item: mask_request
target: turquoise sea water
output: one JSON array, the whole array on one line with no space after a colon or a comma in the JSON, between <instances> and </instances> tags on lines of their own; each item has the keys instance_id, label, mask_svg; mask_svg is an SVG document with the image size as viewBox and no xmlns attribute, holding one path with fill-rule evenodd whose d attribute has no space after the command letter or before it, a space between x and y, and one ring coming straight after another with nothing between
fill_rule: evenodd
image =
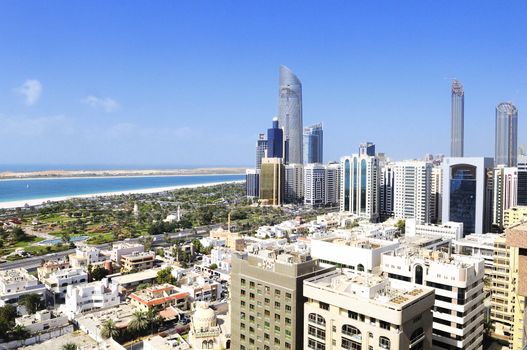
<instances>
[{"instance_id":1,"label":"turquoise sea water","mask_svg":"<svg viewBox=\"0 0 527 350\"><path fill-rule=\"evenodd\" d=\"M205 175L201 176L140 176L118 177L71 178L33 179L0 180L0 202L14 201L46 198L55 197L70 196L134 190L165 187L204 184L220 182L236 181L244 179L244 175Z\"/></svg>"}]
</instances>

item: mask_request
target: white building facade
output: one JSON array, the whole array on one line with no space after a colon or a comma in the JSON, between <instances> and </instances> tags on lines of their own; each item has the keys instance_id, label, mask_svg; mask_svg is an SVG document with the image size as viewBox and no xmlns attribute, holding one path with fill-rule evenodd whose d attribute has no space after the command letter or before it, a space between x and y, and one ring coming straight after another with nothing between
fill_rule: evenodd
<instances>
[{"instance_id":1,"label":"white building facade","mask_svg":"<svg viewBox=\"0 0 527 350\"><path fill-rule=\"evenodd\" d=\"M398 219L415 219L418 224L430 223L430 208L431 174L432 166L430 163L422 161L403 161L394 163L394 217Z\"/></svg>"}]
</instances>

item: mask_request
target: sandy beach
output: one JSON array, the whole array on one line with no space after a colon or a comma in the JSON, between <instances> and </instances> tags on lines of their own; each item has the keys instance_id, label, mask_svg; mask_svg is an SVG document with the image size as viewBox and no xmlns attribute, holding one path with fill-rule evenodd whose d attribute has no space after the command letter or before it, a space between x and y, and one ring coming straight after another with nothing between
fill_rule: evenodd
<instances>
[{"instance_id":1,"label":"sandy beach","mask_svg":"<svg viewBox=\"0 0 527 350\"><path fill-rule=\"evenodd\" d=\"M69 196L32 199L15 201L0 202L0 209L8 209L29 206L34 206L49 202L53 202L62 201L74 198L88 198L112 196L116 195L135 194L141 194L156 193L168 191L185 188L193 188L214 186L227 183L242 183L245 181L243 180L236 181L218 182L201 184L183 185L164 187L141 189L121 191L101 193L87 194Z\"/></svg>"}]
</instances>

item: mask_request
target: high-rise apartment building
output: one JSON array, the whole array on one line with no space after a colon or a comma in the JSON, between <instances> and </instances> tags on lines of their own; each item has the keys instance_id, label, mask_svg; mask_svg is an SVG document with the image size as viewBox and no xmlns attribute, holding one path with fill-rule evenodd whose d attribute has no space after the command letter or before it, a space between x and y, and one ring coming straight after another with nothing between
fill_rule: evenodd
<instances>
[{"instance_id":1,"label":"high-rise apartment building","mask_svg":"<svg viewBox=\"0 0 527 350\"><path fill-rule=\"evenodd\" d=\"M313 260L307 255L293 252L289 253L270 250L260 250L257 255L249 254L233 254L232 259L231 282L231 348L240 350L267 349L304 349L308 347L303 345L303 335L304 303L306 299L303 295L303 281L316 275L331 271L334 267L323 267L318 260Z\"/></svg>"},{"instance_id":2,"label":"high-rise apartment building","mask_svg":"<svg viewBox=\"0 0 527 350\"><path fill-rule=\"evenodd\" d=\"M292 163L297 164L303 164L303 128L302 105L302 85L299 79L287 66L280 65L279 88L279 116L278 114L279 126L284 130L285 148L285 153L284 155L286 164Z\"/></svg>"},{"instance_id":3,"label":"high-rise apartment building","mask_svg":"<svg viewBox=\"0 0 527 350\"><path fill-rule=\"evenodd\" d=\"M518 178L517 202L518 205L523 206L527 206L527 156L523 155L519 155L517 160Z\"/></svg>"},{"instance_id":4,"label":"high-rise apartment building","mask_svg":"<svg viewBox=\"0 0 527 350\"><path fill-rule=\"evenodd\" d=\"M260 169L262 160L266 155L266 154L268 147L268 142L266 138L265 139L265 134L262 133L260 134L256 144L256 169Z\"/></svg>"},{"instance_id":5,"label":"high-rise apartment building","mask_svg":"<svg viewBox=\"0 0 527 350\"><path fill-rule=\"evenodd\" d=\"M376 156L375 145L374 143L370 142L364 142L366 143L361 143L359 146L359 155L366 156Z\"/></svg>"},{"instance_id":6,"label":"high-rise apartment building","mask_svg":"<svg viewBox=\"0 0 527 350\"><path fill-rule=\"evenodd\" d=\"M506 210L517 205L518 181L518 172L516 167L506 167L502 165L498 165L494 170L493 185L493 211L492 222L493 226L499 230L504 229L504 215Z\"/></svg>"},{"instance_id":7,"label":"high-rise apartment building","mask_svg":"<svg viewBox=\"0 0 527 350\"><path fill-rule=\"evenodd\" d=\"M433 288L435 289L435 300L433 314L433 349L462 349L467 350L482 349L484 325L484 300L486 296L483 292L485 260L462 255L453 255L431 250L407 248L406 247L382 254L381 271L392 279L401 280Z\"/></svg>"},{"instance_id":8,"label":"high-rise apartment building","mask_svg":"<svg viewBox=\"0 0 527 350\"><path fill-rule=\"evenodd\" d=\"M304 170L304 204L308 206L315 207L323 207L326 203L326 168L324 165L317 163L313 163L305 165Z\"/></svg>"},{"instance_id":9,"label":"high-rise apartment building","mask_svg":"<svg viewBox=\"0 0 527 350\"><path fill-rule=\"evenodd\" d=\"M433 165L431 173L431 184L430 203L430 207L431 223L437 223L441 221L442 213L442 200L443 180L442 167Z\"/></svg>"},{"instance_id":10,"label":"high-rise apartment building","mask_svg":"<svg viewBox=\"0 0 527 350\"><path fill-rule=\"evenodd\" d=\"M339 163L329 163L326 167L326 204L331 205L337 205L339 201L340 189L341 180L340 179L341 172Z\"/></svg>"},{"instance_id":11,"label":"high-rise apartment building","mask_svg":"<svg viewBox=\"0 0 527 350\"><path fill-rule=\"evenodd\" d=\"M393 216L394 206L394 185L395 171L393 163L386 163L381 166L380 187L380 217L383 221Z\"/></svg>"},{"instance_id":12,"label":"high-rise apartment building","mask_svg":"<svg viewBox=\"0 0 527 350\"><path fill-rule=\"evenodd\" d=\"M492 158L474 157L475 158L463 157L458 158L445 158L442 165L443 169L442 217L442 222L446 222L450 221L463 223L464 234L477 233L485 233L490 232L490 227L492 216L492 182L493 162Z\"/></svg>"},{"instance_id":13,"label":"high-rise apartment building","mask_svg":"<svg viewBox=\"0 0 527 350\"><path fill-rule=\"evenodd\" d=\"M246 196L250 198L255 198L259 197L259 185L260 169L246 169Z\"/></svg>"},{"instance_id":14,"label":"high-rise apartment building","mask_svg":"<svg viewBox=\"0 0 527 350\"><path fill-rule=\"evenodd\" d=\"M341 169L342 175L341 180L340 209L342 211L349 212L372 221L377 221L379 217L379 185L380 171L378 158L364 154L356 154L352 156L346 156L341 158Z\"/></svg>"},{"instance_id":15,"label":"high-rise apartment building","mask_svg":"<svg viewBox=\"0 0 527 350\"><path fill-rule=\"evenodd\" d=\"M401 281L389 280L385 277L365 273L357 274L344 270L320 274L304 281L304 296L308 299L304 306L304 349L431 349L432 337L432 308L434 304L434 292L432 288Z\"/></svg>"},{"instance_id":16,"label":"high-rise apartment building","mask_svg":"<svg viewBox=\"0 0 527 350\"><path fill-rule=\"evenodd\" d=\"M322 124L318 123L304 128L304 161L306 164L315 163L323 163L323 131Z\"/></svg>"},{"instance_id":17,"label":"high-rise apartment building","mask_svg":"<svg viewBox=\"0 0 527 350\"><path fill-rule=\"evenodd\" d=\"M464 157L464 90L462 85L459 81L455 80L452 82L451 93L451 157Z\"/></svg>"},{"instance_id":18,"label":"high-rise apartment building","mask_svg":"<svg viewBox=\"0 0 527 350\"><path fill-rule=\"evenodd\" d=\"M297 202L301 201L304 197L304 169L303 164L294 164L290 163L290 164L285 165L285 201L291 203Z\"/></svg>"},{"instance_id":19,"label":"high-rise apartment building","mask_svg":"<svg viewBox=\"0 0 527 350\"><path fill-rule=\"evenodd\" d=\"M260 200L265 202L270 205L279 205L283 204L284 198L285 172L283 162L281 158L263 158L260 173L260 190L259 192Z\"/></svg>"},{"instance_id":20,"label":"high-rise apartment building","mask_svg":"<svg viewBox=\"0 0 527 350\"><path fill-rule=\"evenodd\" d=\"M508 228L522 223L527 222L527 206L515 206L504 211L504 222L503 224L504 228Z\"/></svg>"},{"instance_id":21,"label":"high-rise apartment building","mask_svg":"<svg viewBox=\"0 0 527 350\"><path fill-rule=\"evenodd\" d=\"M268 146L267 157L272 158L283 158L284 141L283 134L283 130L279 127L278 118L275 117L272 122L272 128L269 128L267 132L267 138Z\"/></svg>"},{"instance_id":22,"label":"high-rise apartment building","mask_svg":"<svg viewBox=\"0 0 527 350\"><path fill-rule=\"evenodd\" d=\"M394 217L400 219L415 219L417 224L430 223L430 204L431 182L431 175L432 167L431 163L420 161L401 161L394 163L394 169L395 173L394 182Z\"/></svg>"},{"instance_id":23,"label":"high-rise apartment building","mask_svg":"<svg viewBox=\"0 0 527 350\"><path fill-rule=\"evenodd\" d=\"M504 165L510 167L515 167L517 164L517 134L518 112L516 107L511 103L505 102L499 104L496 108L496 119L495 142L495 165Z\"/></svg>"}]
</instances>

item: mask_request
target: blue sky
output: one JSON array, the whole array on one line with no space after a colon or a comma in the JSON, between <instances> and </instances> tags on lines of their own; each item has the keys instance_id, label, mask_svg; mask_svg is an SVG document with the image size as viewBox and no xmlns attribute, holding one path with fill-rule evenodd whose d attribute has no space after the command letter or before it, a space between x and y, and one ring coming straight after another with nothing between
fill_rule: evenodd
<instances>
[{"instance_id":1,"label":"blue sky","mask_svg":"<svg viewBox=\"0 0 527 350\"><path fill-rule=\"evenodd\" d=\"M95 164L151 166L211 165L250 166L254 164L254 146L257 135L268 127L277 111L278 66L288 65L303 81L304 123L324 122L325 160L356 152L359 142L372 141L393 159L417 158L426 153L448 153L450 132L450 79L456 76L465 86L465 154L476 156L494 154L494 108L501 101L513 101L519 109L519 144L527 143L526 124L522 122L523 108L527 103L527 2L470 1L197 1L31 1L5 0L0 2L0 164Z\"/></svg>"}]
</instances>

